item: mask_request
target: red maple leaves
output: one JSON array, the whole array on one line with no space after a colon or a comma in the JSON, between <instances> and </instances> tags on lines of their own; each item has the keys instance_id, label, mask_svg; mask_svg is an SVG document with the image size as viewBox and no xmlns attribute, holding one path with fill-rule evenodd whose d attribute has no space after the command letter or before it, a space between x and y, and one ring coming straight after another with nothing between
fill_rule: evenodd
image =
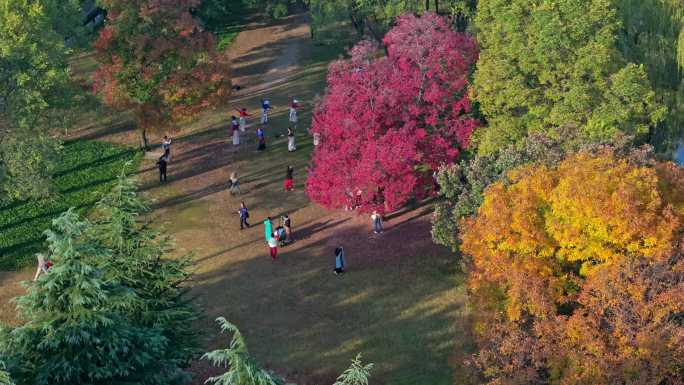
<instances>
[{"instance_id":1,"label":"red maple leaves","mask_svg":"<svg viewBox=\"0 0 684 385\"><path fill-rule=\"evenodd\" d=\"M378 47L367 41L363 41L350 50L351 60L333 62L329 68L327 93L314 112L312 131L321 135L321 143L315 150L307 184L307 192L311 199L328 208L353 206L365 211L376 209L383 211L397 209L413 196L422 196L432 190L432 172L443 164L452 163L469 144L471 134L478 122L467 115L471 108L467 90L469 73L478 56L478 49L473 39L466 34L451 31L445 19L432 13L427 13L420 17L409 15L400 17L396 27L389 31L384 40L388 55L378 55Z\"/></svg>"}]
</instances>

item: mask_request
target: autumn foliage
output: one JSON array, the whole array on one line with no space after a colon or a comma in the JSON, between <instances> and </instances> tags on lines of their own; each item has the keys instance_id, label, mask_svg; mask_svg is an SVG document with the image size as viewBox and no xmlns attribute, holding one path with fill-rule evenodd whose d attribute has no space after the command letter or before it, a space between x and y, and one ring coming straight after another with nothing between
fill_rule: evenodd
<instances>
[{"instance_id":1,"label":"autumn foliage","mask_svg":"<svg viewBox=\"0 0 684 385\"><path fill-rule=\"evenodd\" d=\"M108 11L108 23L102 28L95 45L99 67L94 76L94 92L101 95L106 104L119 108L131 108L135 111L139 128L152 129L175 124L196 116L202 110L216 105L225 100L231 89L229 64L226 57L216 50L215 36L203 29L200 23L189 12L199 4L199 0L174 0L170 1L148 0L102 0L102 4Z\"/></svg>"},{"instance_id":2,"label":"autumn foliage","mask_svg":"<svg viewBox=\"0 0 684 385\"><path fill-rule=\"evenodd\" d=\"M469 287L473 304L478 309L476 324L480 350L473 360L493 384L673 384L682 382L684 329L681 324L684 307L684 259L681 248L684 208L684 172L672 164L640 164L627 159L619 159L608 151L598 155L582 153L569 157L556 167L527 166L510 174L511 185L496 182L485 192L485 199L476 216L462 223L462 252L470 258Z\"/></svg>"},{"instance_id":3,"label":"autumn foliage","mask_svg":"<svg viewBox=\"0 0 684 385\"><path fill-rule=\"evenodd\" d=\"M331 209L354 205L364 211L375 209L394 209L401 206L411 197L423 194L432 188L431 173L441 165L452 163L469 144L471 134L477 122L468 116L471 106L467 93L468 75L478 55L476 44L468 35L451 31L445 19L432 13L427 13L420 17L406 15L398 18L396 27L390 30L384 39L387 55L379 55L377 46L367 41L361 42L350 51L351 59L336 61L329 67L328 86L325 96L314 112L312 131L321 135L321 143L315 150L307 184L307 193L316 202Z\"/></svg>"}]
</instances>

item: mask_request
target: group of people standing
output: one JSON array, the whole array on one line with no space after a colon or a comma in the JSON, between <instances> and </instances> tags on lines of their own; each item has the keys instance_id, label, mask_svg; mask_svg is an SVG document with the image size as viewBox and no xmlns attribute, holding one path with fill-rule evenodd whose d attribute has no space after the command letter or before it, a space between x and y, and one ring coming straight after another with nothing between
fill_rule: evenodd
<instances>
[{"instance_id":1,"label":"group of people standing","mask_svg":"<svg viewBox=\"0 0 684 385\"><path fill-rule=\"evenodd\" d=\"M269 114L273 107L267 97L261 100L261 111L260 126L256 129L257 141L257 151L263 151L266 147L265 127L269 121ZM236 109L238 116L231 116L232 142L234 146L240 145L240 135L246 131L248 117L251 116L245 108ZM291 96L289 104L289 119L290 125L287 131L288 152L296 151L295 138L295 131L298 120L299 101Z\"/></svg>"}]
</instances>

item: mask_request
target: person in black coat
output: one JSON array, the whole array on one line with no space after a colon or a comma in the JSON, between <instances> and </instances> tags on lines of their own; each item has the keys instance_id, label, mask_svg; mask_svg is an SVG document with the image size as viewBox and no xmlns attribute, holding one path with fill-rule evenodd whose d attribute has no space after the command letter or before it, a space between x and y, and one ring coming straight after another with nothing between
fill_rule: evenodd
<instances>
[{"instance_id":1,"label":"person in black coat","mask_svg":"<svg viewBox=\"0 0 684 385\"><path fill-rule=\"evenodd\" d=\"M161 157L160 157L156 164L157 164L159 171L160 184L167 181L167 165L168 161L166 157L167 156L163 156Z\"/></svg>"}]
</instances>

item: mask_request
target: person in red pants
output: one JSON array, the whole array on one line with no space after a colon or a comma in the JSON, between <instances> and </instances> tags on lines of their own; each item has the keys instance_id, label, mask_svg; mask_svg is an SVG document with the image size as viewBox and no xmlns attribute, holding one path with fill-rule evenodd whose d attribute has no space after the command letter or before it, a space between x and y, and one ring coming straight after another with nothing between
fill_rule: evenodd
<instances>
[{"instance_id":1,"label":"person in red pants","mask_svg":"<svg viewBox=\"0 0 684 385\"><path fill-rule=\"evenodd\" d=\"M277 260L277 252L278 242L276 238L272 235L269 239L268 241L268 245L270 250L270 255L273 260Z\"/></svg>"},{"instance_id":2,"label":"person in red pants","mask_svg":"<svg viewBox=\"0 0 684 385\"><path fill-rule=\"evenodd\" d=\"M284 182L284 187L285 191L292 191L294 190L294 186L293 175L294 170L292 166L288 166L287 168L285 181Z\"/></svg>"}]
</instances>

